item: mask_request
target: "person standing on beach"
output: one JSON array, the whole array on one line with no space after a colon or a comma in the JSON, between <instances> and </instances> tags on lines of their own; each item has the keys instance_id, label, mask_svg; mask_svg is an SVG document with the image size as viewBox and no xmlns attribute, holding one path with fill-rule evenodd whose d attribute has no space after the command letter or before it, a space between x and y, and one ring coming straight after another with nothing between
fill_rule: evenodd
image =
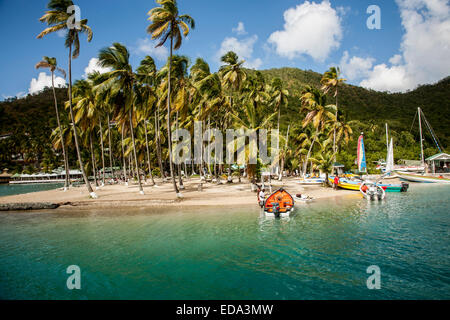
<instances>
[{"instance_id":1,"label":"person standing on beach","mask_svg":"<svg viewBox=\"0 0 450 320\"><path fill-rule=\"evenodd\" d=\"M263 189L259 192L258 196L259 204L262 209L264 207L265 195L265 189Z\"/></svg>"},{"instance_id":2,"label":"person standing on beach","mask_svg":"<svg viewBox=\"0 0 450 320\"><path fill-rule=\"evenodd\" d=\"M335 190L337 190L339 182L339 177L337 174L334 179L334 186L333 186Z\"/></svg>"}]
</instances>

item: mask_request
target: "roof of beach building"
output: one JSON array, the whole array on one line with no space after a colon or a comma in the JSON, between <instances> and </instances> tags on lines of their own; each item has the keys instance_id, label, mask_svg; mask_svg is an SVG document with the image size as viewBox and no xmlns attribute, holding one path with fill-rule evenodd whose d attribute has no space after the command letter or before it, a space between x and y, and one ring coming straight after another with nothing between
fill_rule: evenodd
<instances>
[{"instance_id":1,"label":"roof of beach building","mask_svg":"<svg viewBox=\"0 0 450 320\"><path fill-rule=\"evenodd\" d=\"M10 177L12 176L8 173L8 169L4 169L2 173L0 173L0 177Z\"/></svg>"},{"instance_id":2,"label":"roof of beach building","mask_svg":"<svg viewBox=\"0 0 450 320\"><path fill-rule=\"evenodd\" d=\"M441 152L425 159L426 161L443 160L450 160L450 155L446 153L443 153Z\"/></svg>"}]
</instances>

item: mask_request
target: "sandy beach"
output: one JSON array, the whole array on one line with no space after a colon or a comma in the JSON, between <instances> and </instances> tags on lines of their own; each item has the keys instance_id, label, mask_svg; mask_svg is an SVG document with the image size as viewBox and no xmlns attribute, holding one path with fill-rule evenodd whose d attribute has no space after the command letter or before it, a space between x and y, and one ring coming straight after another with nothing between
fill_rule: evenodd
<instances>
[{"instance_id":1,"label":"sandy beach","mask_svg":"<svg viewBox=\"0 0 450 320\"><path fill-rule=\"evenodd\" d=\"M37 192L18 195L0 197L0 204L11 203L45 202L58 204L62 208L95 209L99 208L148 207L168 206L184 208L199 206L218 206L222 207L241 206L257 206L256 192L252 192L250 184L244 179L239 183L227 184L202 183L202 191L198 191L200 179L189 179L184 181L185 189L181 191L184 199L177 199L171 182L163 182L157 178L156 185L152 186L150 181L144 185L144 195L139 194L137 184L131 184L127 186L122 184L112 185L106 185L96 190L99 199L90 199L85 186L72 187L65 192L61 189ZM325 198L349 196L349 195L358 196L356 192L348 190L335 190L318 186L303 186L298 183L298 178L284 178L283 181L272 181L272 192L282 187L292 194L303 193L317 200ZM270 193L266 185L266 196Z\"/></svg>"}]
</instances>

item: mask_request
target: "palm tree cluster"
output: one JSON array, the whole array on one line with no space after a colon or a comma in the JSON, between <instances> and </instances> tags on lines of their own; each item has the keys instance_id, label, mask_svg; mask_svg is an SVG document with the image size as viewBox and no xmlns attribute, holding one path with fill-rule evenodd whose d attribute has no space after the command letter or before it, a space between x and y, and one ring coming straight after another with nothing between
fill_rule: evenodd
<instances>
[{"instance_id":1,"label":"palm tree cluster","mask_svg":"<svg viewBox=\"0 0 450 320\"><path fill-rule=\"evenodd\" d=\"M231 184L236 174L241 182L242 167L219 163L203 158L203 149L200 163L195 165L191 159L184 163L175 165L173 161L172 132L180 127L186 129L193 134L195 121L200 121L205 129L216 128L225 133L228 128L242 128L255 131L262 129L279 130L281 138L281 153L275 164L279 171L280 180L285 166L292 170L299 168L305 175L309 161L312 170L319 169L328 173L339 146L350 139L351 131L349 126L338 120L337 105L326 105L325 93L332 88L336 90L342 81L334 68L324 75L323 91L309 87L305 88L299 97L291 96L279 78L266 80L260 72L251 72L244 68L244 62L232 50L221 57L222 65L217 72L211 72L209 64L199 57L192 66L189 57L174 54L181 46L183 40L195 26L194 18L179 14L176 0L156 0L157 6L148 12L150 23L147 30L152 39L158 41L157 46L169 45L170 53L166 63L158 70L152 57L146 56L135 70L131 65L129 50L122 44L116 42L98 53L99 65L109 71L102 73L92 73L86 79L78 80L72 85L72 60L78 56L80 51L80 33L86 33L88 42L94 36L85 19L80 22L80 29L69 29L66 22L69 17L66 9L74 3L68 0L51 0L48 5L49 10L40 18L49 25L37 38L62 30L67 31L65 44L69 51L68 78L68 101L64 104L70 119L62 123L58 116L65 110L59 110L55 96L55 109L59 125L52 134L53 146L62 150L65 168L69 171L69 164L66 148L74 142L79 166L90 195L96 197L89 180L90 175L96 188L104 186L107 172L109 178L120 180L127 185L131 179L139 186L139 193L144 194L143 182L149 180L155 186L155 176L159 176L162 182L170 180L177 197L182 197L180 190L184 189L183 180L199 172L201 179L208 175L218 182L222 176ZM301 99L302 105L301 112L306 114L302 126L296 127L288 122L286 131L280 127L283 111L289 104L289 99ZM48 68L53 75L57 71L66 74L57 65L55 58L45 57L35 68ZM243 173L250 179L256 179L262 166L247 164ZM329 141L333 141L333 151L329 150Z\"/></svg>"}]
</instances>

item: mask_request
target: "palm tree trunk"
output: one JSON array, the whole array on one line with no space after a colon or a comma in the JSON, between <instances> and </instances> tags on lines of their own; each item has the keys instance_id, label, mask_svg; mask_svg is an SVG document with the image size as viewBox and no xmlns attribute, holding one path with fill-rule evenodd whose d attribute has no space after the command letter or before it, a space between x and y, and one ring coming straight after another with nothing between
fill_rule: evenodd
<instances>
[{"instance_id":1,"label":"palm tree trunk","mask_svg":"<svg viewBox=\"0 0 450 320\"><path fill-rule=\"evenodd\" d=\"M130 128L133 146L133 151L135 163L137 178L139 186L139 190L140 194L144 194L144 193L141 181L138 163L137 158L136 146L135 141L133 126L132 121L132 115L133 117L132 108L135 106L131 106L130 111L129 109L129 114Z\"/></svg>"},{"instance_id":2,"label":"palm tree trunk","mask_svg":"<svg viewBox=\"0 0 450 320\"><path fill-rule=\"evenodd\" d=\"M57 101L54 84L54 73L52 70L52 87L55 105L56 116L60 134L61 144L63 154L65 171L66 172L65 176L65 180L64 191L66 191L69 186L69 171L68 162L66 154L64 141L61 124L59 114Z\"/></svg>"},{"instance_id":3,"label":"palm tree trunk","mask_svg":"<svg viewBox=\"0 0 450 320\"><path fill-rule=\"evenodd\" d=\"M147 127L147 123L145 119L144 122L144 127L146 143L147 160L148 168L151 180L153 185L155 185L154 178L153 179L152 169L151 165L149 147L148 140Z\"/></svg>"},{"instance_id":4,"label":"palm tree trunk","mask_svg":"<svg viewBox=\"0 0 450 320\"><path fill-rule=\"evenodd\" d=\"M124 149L124 130L125 124L122 125L121 136L121 142L122 152L123 164L123 168L124 182L127 186L128 185L127 176L127 172L126 159Z\"/></svg>"},{"instance_id":5,"label":"palm tree trunk","mask_svg":"<svg viewBox=\"0 0 450 320\"><path fill-rule=\"evenodd\" d=\"M110 120L110 116L108 111L107 115L108 127L108 131L109 149L109 153L110 167L111 173L113 178L115 178L115 174L113 168L112 152L111 135Z\"/></svg>"},{"instance_id":6,"label":"palm tree trunk","mask_svg":"<svg viewBox=\"0 0 450 320\"><path fill-rule=\"evenodd\" d=\"M96 194L93 190L86 175L80 151L76 127L75 120L73 112L72 103L72 77L71 72L72 50L72 45L70 45L69 48L69 65L68 69L69 73L69 105L70 115L72 123L72 127L74 132L74 138L76 150L81 172L85 183L89 193L92 198L97 198Z\"/></svg>"},{"instance_id":7,"label":"palm tree trunk","mask_svg":"<svg viewBox=\"0 0 450 320\"><path fill-rule=\"evenodd\" d=\"M171 69L172 65L173 43L173 37L171 33L170 40L170 54L169 63L168 82L168 86L167 109L167 125L168 139L169 161L170 172L172 179L174 190L175 191L178 198L182 197L177 186L174 171L172 160L172 150L171 131L170 118L171 108L170 104L171 90ZM169 27L173 28L173 26Z\"/></svg>"},{"instance_id":8,"label":"palm tree trunk","mask_svg":"<svg viewBox=\"0 0 450 320\"><path fill-rule=\"evenodd\" d=\"M227 176L227 183L231 183L234 181L232 181L231 164L228 165ZM232 104L233 100L232 99L231 94L230 97L230 107L233 111Z\"/></svg>"},{"instance_id":9,"label":"palm tree trunk","mask_svg":"<svg viewBox=\"0 0 450 320\"><path fill-rule=\"evenodd\" d=\"M160 175L164 182L164 176L165 178L164 171L162 161L161 148L160 137L159 118L159 106L157 111L155 111L155 130L157 153L158 163L160 171Z\"/></svg>"},{"instance_id":10,"label":"palm tree trunk","mask_svg":"<svg viewBox=\"0 0 450 320\"><path fill-rule=\"evenodd\" d=\"M99 115L100 138L101 144L101 148L102 166L103 173L102 176L102 184L104 187L105 183L105 166L104 151L103 134L101 117Z\"/></svg>"},{"instance_id":11,"label":"palm tree trunk","mask_svg":"<svg viewBox=\"0 0 450 320\"><path fill-rule=\"evenodd\" d=\"M179 176L178 177L180 190L183 190L184 188L182 177L181 170L181 164L178 164L177 167ZM179 114L177 110L176 115L176 128L178 131L179 127L179 117L178 119ZM177 137L178 139L178 136Z\"/></svg>"},{"instance_id":12,"label":"palm tree trunk","mask_svg":"<svg viewBox=\"0 0 450 320\"><path fill-rule=\"evenodd\" d=\"M336 161L336 126L334 126L333 135L333 143L334 161L332 169L332 174L334 174L334 164ZM338 110L338 87L336 87L336 107L335 118L335 122L337 122Z\"/></svg>"},{"instance_id":13,"label":"palm tree trunk","mask_svg":"<svg viewBox=\"0 0 450 320\"><path fill-rule=\"evenodd\" d=\"M309 158L310 158L310 155L314 144L316 140L316 136L315 136L312 142L308 151L308 153L306 159L304 163L303 174L303 178L305 178L306 174L307 167Z\"/></svg>"},{"instance_id":14,"label":"palm tree trunk","mask_svg":"<svg viewBox=\"0 0 450 320\"><path fill-rule=\"evenodd\" d=\"M92 135L91 129L89 129L89 143L91 156L92 166L92 171L94 179L94 183L97 188L98 186L97 176L96 169L96 162L93 148Z\"/></svg>"}]
</instances>

